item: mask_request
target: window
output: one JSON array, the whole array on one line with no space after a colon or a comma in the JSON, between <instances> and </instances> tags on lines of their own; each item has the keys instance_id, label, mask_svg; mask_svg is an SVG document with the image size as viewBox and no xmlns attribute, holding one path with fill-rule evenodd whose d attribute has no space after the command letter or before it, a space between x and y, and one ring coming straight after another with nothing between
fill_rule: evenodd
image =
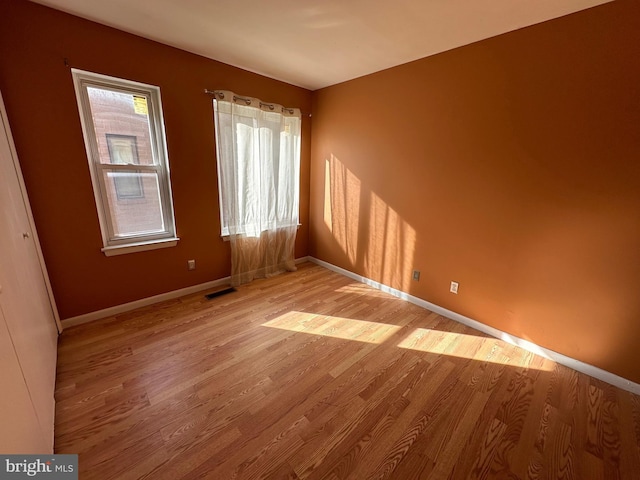
<instances>
[{"instance_id":1,"label":"window","mask_svg":"<svg viewBox=\"0 0 640 480\"><path fill-rule=\"evenodd\" d=\"M106 134L110 160L112 164L122 164L126 165L139 164L137 141L135 136L111 134ZM114 178L116 192L118 199L131 198L140 198L144 197L143 189L140 177L123 172L121 175Z\"/></svg>"},{"instance_id":2,"label":"window","mask_svg":"<svg viewBox=\"0 0 640 480\"><path fill-rule=\"evenodd\" d=\"M168 163L159 87L78 70L72 69L74 82L104 246L102 250L106 255L112 255L172 246L177 243L171 195Z\"/></svg>"},{"instance_id":3,"label":"window","mask_svg":"<svg viewBox=\"0 0 640 480\"><path fill-rule=\"evenodd\" d=\"M214 101L221 225L222 235L240 235L248 237L259 237L262 232L281 230L285 228L297 229L299 218L299 191L301 115L299 110L262 102L257 99L239 96L227 91L216 91Z\"/></svg>"}]
</instances>

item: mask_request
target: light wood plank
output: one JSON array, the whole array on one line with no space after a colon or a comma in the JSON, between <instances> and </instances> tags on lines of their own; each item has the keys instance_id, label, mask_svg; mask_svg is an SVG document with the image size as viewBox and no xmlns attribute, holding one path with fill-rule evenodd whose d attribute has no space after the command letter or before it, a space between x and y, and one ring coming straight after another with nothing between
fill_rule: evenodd
<instances>
[{"instance_id":1,"label":"light wood plank","mask_svg":"<svg viewBox=\"0 0 640 480\"><path fill-rule=\"evenodd\" d=\"M346 479L467 479L636 478L640 462L640 398L408 303L312 264L301 264L298 271L239 287L236 292L207 301L200 293L64 330L58 361L56 452L80 454L80 477L91 479L193 479L197 478Z\"/></svg>"}]
</instances>

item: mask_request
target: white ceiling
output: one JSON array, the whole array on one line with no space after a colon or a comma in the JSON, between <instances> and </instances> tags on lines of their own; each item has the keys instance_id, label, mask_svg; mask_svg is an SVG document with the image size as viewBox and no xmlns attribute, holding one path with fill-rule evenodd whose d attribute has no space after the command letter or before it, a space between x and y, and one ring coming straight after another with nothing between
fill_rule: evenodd
<instances>
[{"instance_id":1,"label":"white ceiling","mask_svg":"<svg viewBox=\"0 0 640 480\"><path fill-rule=\"evenodd\" d=\"M338 83L524 27L608 2L613 0L32 0L38 3L264 75L313 90Z\"/></svg>"}]
</instances>

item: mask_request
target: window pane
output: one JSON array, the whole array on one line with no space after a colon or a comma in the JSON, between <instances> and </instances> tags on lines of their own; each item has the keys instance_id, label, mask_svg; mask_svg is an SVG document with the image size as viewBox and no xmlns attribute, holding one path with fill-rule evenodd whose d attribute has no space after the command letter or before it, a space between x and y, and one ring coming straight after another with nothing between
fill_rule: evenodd
<instances>
[{"instance_id":1,"label":"window pane","mask_svg":"<svg viewBox=\"0 0 640 480\"><path fill-rule=\"evenodd\" d=\"M155 164L153 152L148 108L149 102L146 96L110 90L88 85L87 90L98 149L99 162L103 164L122 164L131 163L147 165Z\"/></svg>"},{"instance_id":2,"label":"window pane","mask_svg":"<svg viewBox=\"0 0 640 480\"><path fill-rule=\"evenodd\" d=\"M135 136L114 134L106 134L107 145L111 164L139 164L139 157L137 145L137 139Z\"/></svg>"},{"instance_id":3,"label":"window pane","mask_svg":"<svg viewBox=\"0 0 640 480\"><path fill-rule=\"evenodd\" d=\"M83 131L102 236L105 255L110 255L138 251L139 242L144 242L147 246L175 238L175 227L171 197L171 189L159 87L133 81L72 69L72 73L82 122ZM136 250L128 248L135 245Z\"/></svg>"},{"instance_id":4,"label":"window pane","mask_svg":"<svg viewBox=\"0 0 640 480\"><path fill-rule=\"evenodd\" d=\"M147 173L124 171L104 170L104 181L114 237L126 237L134 235L154 234L165 231L165 227L163 219L158 175L154 172Z\"/></svg>"}]
</instances>

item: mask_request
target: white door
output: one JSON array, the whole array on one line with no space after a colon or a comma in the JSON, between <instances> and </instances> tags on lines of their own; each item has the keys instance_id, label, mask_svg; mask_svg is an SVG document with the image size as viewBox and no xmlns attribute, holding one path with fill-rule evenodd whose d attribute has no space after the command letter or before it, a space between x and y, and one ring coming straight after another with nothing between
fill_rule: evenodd
<instances>
[{"instance_id":1,"label":"white door","mask_svg":"<svg viewBox=\"0 0 640 480\"><path fill-rule=\"evenodd\" d=\"M0 424L2 428L0 435L0 451L4 454L18 453L25 454L36 454L50 451L50 447L47 443L42 431L32 402L25 381L4 317L0 308L0 384L4 387L0 399Z\"/></svg>"},{"instance_id":2,"label":"white door","mask_svg":"<svg viewBox=\"0 0 640 480\"><path fill-rule=\"evenodd\" d=\"M53 452L54 396L57 349L57 334L55 309L49 296L48 281L44 267L30 210L17 160L1 94L0 95L1 124L0 132L0 304L10 339L13 345L46 447L45 453ZM2 390L10 387L3 385ZM0 435L5 435L1 428Z\"/></svg>"}]
</instances>

